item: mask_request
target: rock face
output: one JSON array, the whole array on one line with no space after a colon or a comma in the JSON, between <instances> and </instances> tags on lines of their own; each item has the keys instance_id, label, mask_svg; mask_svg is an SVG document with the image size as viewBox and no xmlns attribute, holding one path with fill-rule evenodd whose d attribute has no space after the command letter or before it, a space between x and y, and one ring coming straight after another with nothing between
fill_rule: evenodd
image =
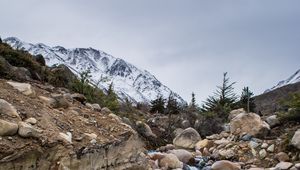
<instances>
[{"instance_id":1,"label":"rock face","mask_svg":"<svg viewBox=\"0 0 300 170\"><path fill-rule=\"evenodd\" d=\"M300 149L300 129L298 129L295 133L291 141L291 144L295 147L299 149Z\"/></svg>"},{"instance_id":2,"label":"rock face","mask_svg":"<svg viewBox=\"0 0 300 170\"><path fill-rule=\"evenodd\" d=\"M0 136L11 136L17 133L18 129L18 125L15 123L10 122L3 120L0 119Z\"/></svg>"},{"instance_id":3,"label":"rock face","mask_svg":"<svg viewBox=\"0 0 300 170\"><path fill-rule=\"evenodd\" d=\"M245 133L249 134L253 136L260 137L264 137L268 134L270 129L269 125L260 118L260 116L254 113L240 113L231 120L230 123L231 133L236 134Z\"/></svg>"},{"instance_id":4,"label":"rock face","mask_svg":"<svg viewBox=\"0 0 300 170\"><path fill-rule=\"evenodd\" d=\"M229 161L223 160L219 161L218 161L213 164L211 168L213 170L239 170L241 169L239 165L235 163Z\"/></svg>"},{"instance_id":5,"label":"rock face","mask_svg":"<svg viewBox=\"0 0 300 170\"><path fill-rule=\"evenodd\" d=\"M179 135L174 138L173 143L176 147L183 148L193 149L194 148L196 143L200 140L201 140L201 138L199 134L195 129L191 128L186 128L188 129L183 130Z\"/></svg>"}]
</instances>

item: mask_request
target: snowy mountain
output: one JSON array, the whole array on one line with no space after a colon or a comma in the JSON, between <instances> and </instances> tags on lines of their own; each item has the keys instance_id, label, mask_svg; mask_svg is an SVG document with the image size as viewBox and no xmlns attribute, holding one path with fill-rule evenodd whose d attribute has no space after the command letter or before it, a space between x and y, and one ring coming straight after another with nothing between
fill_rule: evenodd
<instances>
[{"instance_id":1,"label":"snowy mountain","mask_svg":"<svg viewBox=\"0 0 300 170\"><path fill-rule=\"evenodd\" d=\"M185 101L177 94L173 92L159 81L151 74L148 71L140 69L122 59L114 57L102 51L91 48L81 48L67 49L60 46L50 47L42 43L34 44L25 42L14 37L10 37L3 40L5 42L11 45L13 48L27 51L33 55L37 55L39 54L43 55L48 66L52 66L58 64L63 64L69 67L77 76L79 73L88 69L91 71L92 81L95 85L99 81L99 87L103 89L107 89L109 85L113 82L115 92L116 92L121 99L127 98L134 102L148 102L157 98L158 95L162 95L166 99L170 93L173 93L176 99L181 103L185 103Z\"/></svg>"},{"instance_id":2,"label":"snowy mountain","mask_svg":"<svg viewBox=\"0 0 300 170\"><path fill-rule=\"evenodd\" d=\"M287 79L285 80L280 81L279 83L270 89L267 89L265 92L265 93L276 89L287 85L292 84L299 82L300 82L300 69L297 71L291 76Z\"/></svg>"}]
</instances>

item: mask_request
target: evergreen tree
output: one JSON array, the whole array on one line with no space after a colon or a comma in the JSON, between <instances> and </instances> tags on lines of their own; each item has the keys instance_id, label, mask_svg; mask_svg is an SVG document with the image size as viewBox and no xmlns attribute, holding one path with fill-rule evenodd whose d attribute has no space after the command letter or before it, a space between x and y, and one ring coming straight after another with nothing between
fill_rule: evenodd
<instances>
[{"instance_id":1,"label":"evergreen tree","mask_svg":"<svg viewBox=\"0 0 300 170\"><path fill-rule=\"evenodd\" d=\"M2 43L2 40L0 36L0 43Z\"/></svg>"},{"instance_id":2,"label":"evergreen tree","mask_svg":"<svg viewBox=\"0 0 300 170\"><path fill-rule=\"evenodd\" d=\"M209 96L204 103L201 109L204 112L211 112L217 114L219 114L220 117L226 118L229 111L233 108L237 98L235 93L232 91L234 90L233 85L236 83L234 82L230 83L228 76L227 78L227 73L226 71L223 75L223 82L221 86L217 86L217 89L213 96Z\"/></svg>"},{"instance_id":3,"label":"evergreen tree","mask_svg":"<svg viewBox=\"0 0 300 170\"><path fill-rule=\"evenodd\" d=\"M160 96L156 99L151 101L151 105L150 112L153 113L158 113L156 112L160 113L164 113L165 109L165 98L164 100L162 96Z\"/></svg>"},{"instance_id":4,"label":"evergreen tree","mask_svg":"<svg viewBox=\"0 0 300 170\"><path fill-rule=\"evenodd\" d=\"M196 93L192 92L192 96L191 101L189 105L189 111L194 112L198 110L198 105L196 103L195 94Z\"/></svg>"},{"instance_id":5,"label":"evergreen tree","mask_svg":"<svg viewBox=\"0 0 300 170\"><path fill-rule=\"evenodd\" d=\"M166 109L168 114L178 114L180 111L180 109L177 101L174 97L174 95L175 94L171 93L168 98Z\"/></svg>"},{"instance_id":6,"label":"evergreen tree","mask_svg":"<svg viewBox=\"0 0 300 170\"><path fill-rule=\"evenodd\" d=\"M112 82L109 86L108 90L107 91L107 96L105 102L105 106L109 108L109 109L113 111L117 111L119 110L119 106L118 97L116 93L115 93L113 88L113 84Z\"/></svg>"},{"instance_id":7,"label":"evergreen tree","mask_svg":"<svg viewBox=\"0 0 300 170\"><path fill-rule=\"evenodd\" d=\"M244 87L242 91L241 98L240 96L240 101L238 103L239 107L243 108L248 112L254 112L255 107L254 98L252 98L254 94L250 91L248 87Z\"/></svg>"}]
</instances>

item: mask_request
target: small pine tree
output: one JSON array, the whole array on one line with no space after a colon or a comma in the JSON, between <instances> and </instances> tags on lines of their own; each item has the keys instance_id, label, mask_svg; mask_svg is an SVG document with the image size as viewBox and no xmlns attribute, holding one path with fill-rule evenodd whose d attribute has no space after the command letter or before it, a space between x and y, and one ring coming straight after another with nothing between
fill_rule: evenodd
<instances>
[{"instance_id":1,"label":"small pine tree","mask_svg":"<svg viewBox=\"0 0 300 170\"><path fill-rule=\"evenodd\" d=\"M157 97L157 99L151 101L151 105L150 110L151 113L164 113L165 111L165 98L164 100L162 96L158 96L160 97Z\"/></svg>"},{"instance_id":2,"label":"small pine tree","mask_svg":"<svg viewBox=\"0 0 300 170\"><path fill-rule=\"evenodd\" d=\"M119 110L119 106L118 97L116 93L115 93L113 88L113 84L112 82L109 86L109 87L107 91L107 95L105 105L107 107L111 110L113 111L117 111Z\"/></svg>"},{"instance_id":3,"label":"small pine tree","mask_svg":"<svg viewBox=\"0 0 300 170\"><path fill-rule=\"evenodd\" d=\"M2 43L2 40L0 36L0 43Z\"/></svg>"},{"instance_id":4,"label":"small pine tree","mask_svg":"<svg viewBox=\"0 0 300 170\"><path fill-rule=\"evenodd\" d=\"M166 109L168 114L178 114L180 111L180 109L177 101L174 97L174 95L175 94L171 93L168 98Z\"/></svg>"},{"instance_id":5,"label":"small pine tree","mask_svg":"<svg viewBox=\"0 0 300 170\"><path fill-rule=\"evenodd\" d=\"M198 110L198 105L196 103L195 94L196 93L192 92L192 96L191 101L189 105L189 109L188 107L189 111L194 112Z\"/></svg>"},{"instance_id":6,"label":"small pine tree","mask_svg":"<svg viewBox=\"0 0 300 170\"><path fill-rule=\"evenodd\" d=\"M234 90L233 85L236 83L234 82L230 83L228 76L227 78L227 73L226 71L223 75L223 82L221 86L217 86L217 89L213 96L209 96L206 100L202 106L201 111L204 112L211 112L217 114L221 117L226 118L228 113L232 108L233 110L234 105L236 102L237 97L235 93L232 91Z\"/></svg>"},{"instance_id":7,"label":"small pine tree","mask_svg":"<svg viewBox=\"0 0 300 170\"><path fill-rule=\"evenodd\" d=\"M254 95L253 92L250 91L248 87L244 87L242 90L242 95L241 93L240 101L238 103L239 107L243 108L248 112L254 112L255 106L253 95Z\"/></svg>"}]
</instances>

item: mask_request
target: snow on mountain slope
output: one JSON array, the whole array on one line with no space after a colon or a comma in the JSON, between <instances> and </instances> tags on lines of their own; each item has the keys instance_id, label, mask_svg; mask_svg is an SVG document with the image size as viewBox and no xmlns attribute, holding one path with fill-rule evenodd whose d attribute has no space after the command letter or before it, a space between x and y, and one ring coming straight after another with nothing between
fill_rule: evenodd
<instances>
[{"instance_id":1,"label":"snow on mountain slope","mask_svg":"<svg viewBox=\"0 0 300 170\"><path fill-rule=\"evenodd\" d=\"M289 84L293 84L299 82L300 82L300 69L298 70L291 76L289 78L285 80L280 81L279 83L270 89L267 89L265 92L265 93L273 90L284 86Z\"/></svg>"},{"instance_id":2,"label":"snow on mountain slope","mask_svg":"<svg viewBox=\"0 0 300 170\"><path fill-rule=\"evenodd\" d=\"M157 98L157 96L161 95L165 98L167 98L171 92L180 103L185 103L185 101L177 94L173 92L159 81L151 74L147 70L142 70L127 62L122 59L114 57L102 51L91 48L81 48L67 49L60 46L50 47L41 43L33 44L22 41L14 37L10 37L3 40L5 42L11 45L13 48L27 51L33 55L37 55L39 54L43 55L48 66L52 66L58 64L64 64L70 68L77 75L81 72L90 69L93 83L97 83L101 79L106 81L100 81L99 87L106 90L113 81L114 89L120 98L123 99L127 98L135 102L148 102Z\"/></svg>"}]
</instances>

